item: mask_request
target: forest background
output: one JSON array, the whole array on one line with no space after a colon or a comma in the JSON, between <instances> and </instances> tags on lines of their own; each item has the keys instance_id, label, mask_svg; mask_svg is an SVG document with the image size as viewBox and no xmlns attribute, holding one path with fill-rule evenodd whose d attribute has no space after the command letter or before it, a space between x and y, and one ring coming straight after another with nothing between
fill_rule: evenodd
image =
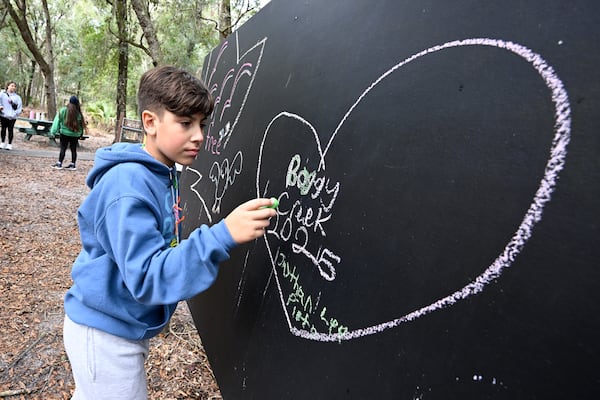
<instances>
[{"instance_id":1,"label":"forest background","mask_svg":"<svg viewBox=\"0 0 600 400\"><path fill-rule=\"evenodd\" d=\"M50 121L72 94L80 98L84 113L92 126L103 127L117 135L122 118L137 119L136 98L137 84L142 73L154 66L169 64L179 66L199 76L205 56L223 39L257 12L269 0L0 0L0 81L3 85L9 80L17 82L19 94L26 108L43 111Z\"/></svg>"}]
</instances>

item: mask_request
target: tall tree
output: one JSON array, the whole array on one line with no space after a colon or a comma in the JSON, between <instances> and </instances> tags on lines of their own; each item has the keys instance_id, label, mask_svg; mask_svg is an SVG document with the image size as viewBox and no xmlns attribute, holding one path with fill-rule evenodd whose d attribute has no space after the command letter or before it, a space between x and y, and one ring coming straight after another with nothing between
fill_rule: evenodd
<instances>
[{"instance_id":1,"label":"tall tree","mask_svg":"<svg viewBox=\"0 0 600 400\"><path fill-rule=\"evenodd\" d=\"M42 0L42 11L45 21L44 47L38 46L28 24L28 18L27 5L25 0L17 0L12 2L9 0L1 0L12 19L18 27L20 34L25 44L38 65L44 77L44 84L48 117L53 118L56 113L56 87L54 77L54 62L52 36L52 25L47 0Z\"/></svg>"},{"instance_id":2,"label":"tall tree","mask_svg":"<svg viewBox=\"0 0 600 400\"><path fill-rule=\"evenodd\" d=\"M157 66L162 63L163 56L161 48L154 25L150 16L149 6L147 0L131 0L131 3L141 27L148 46L147 48L142 47L151 58L154 66Z\"/></svg>"},{"instance_id":3,"label":"tall tree","mask_svg":"<svg viewBox=\"0 0 600 400\"><path fill-rule=\"evenodd\" d=\"M226 38L227 36L231 34L232 30L231 7L230 0L221 0L219 16L219 24L220 28L219 31L222 38Z\"/></svg>"},{"instance_id":4,"label":"tall tree","mask_svg":"<svg viewBox=\"0 0 600 400\"><path fill-rule=\"evenodd\" d=\"M218 31L221 39L225 38L232 33L234 29L240 25L258 11L261 1L259 0L252 0L234 1L234 6L231 5L231 0L218 0L218 21L208 17L201 16L201 19L208 21L214 24L214 28Z\"/></svg>"},{"instance_id":5,"label":"tall tree","mask_svg":"<svg viewBox=\"0 0 600 400\"><path fill-rule=\"evenodd\" d=\"M118 67L117 90L117 118L115 130L115 141L120 141L120 128L122 125L122 121L126 114L127 87L128 75L129 52L127 22L128 22L127 7L127 0L114 0L115 15L118 31Z\"/></svg>"}]
</instances>

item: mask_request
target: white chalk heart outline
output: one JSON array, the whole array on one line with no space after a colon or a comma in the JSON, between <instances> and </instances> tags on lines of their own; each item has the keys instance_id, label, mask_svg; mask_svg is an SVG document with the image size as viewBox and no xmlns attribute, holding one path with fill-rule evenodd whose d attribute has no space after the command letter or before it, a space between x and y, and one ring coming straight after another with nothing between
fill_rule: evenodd
<instances>
[{"instance_id":1,"label":"white chalk heart outline","mask_svg":"<svg viewBox=\"0 0 600 400\"><path fill-rule=\"evenodd\" d=\"M333 334L307 331L293 326L287 309L283 291L268 237L264 235L265 244L268 251L278 290L281 303L291 333L302 338L324 342L337 342L375 334L421 317L434 311L449 307L457 302L480 292L492 281L498 278L506 268L510 267L532 234L532 229L541 219L544 207L551 199L560 171L564 168L566 155L571 133L571 113L568 95L563 84L551 66L538 54L524 46L513 42L486 38L472 38L461 40L457 40L434 46L415 54L392 67L371 84L358 98L346 113L334 131L326 147L322 150L320 140L316 130L308 121L296 114L283 111L271 120L264 133L260 148L257 169L256 184L257 196L260 196L260 175L263 150L270 128L276 120L283 117L295 119L308 126L315 138L320 158L319 170L325 167L325 157L334 139L348 117L367 94L385 78L412 61L441 50L464 46L489 46L509 51L525 59L538 73L551 91L551 97L555 107L555 116L554 135L549 157L543 177L533 199L521 223L500 255L477 277L462 288L425 306L404 315L399 318L363 328L351 330L342 334Z\"/></svg>"}]
</instances>

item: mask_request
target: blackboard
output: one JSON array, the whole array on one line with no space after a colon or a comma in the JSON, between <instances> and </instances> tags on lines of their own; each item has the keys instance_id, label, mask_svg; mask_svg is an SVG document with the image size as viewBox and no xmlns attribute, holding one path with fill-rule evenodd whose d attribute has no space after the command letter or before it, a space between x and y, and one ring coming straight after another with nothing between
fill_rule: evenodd
<instances>
[{"instance_id":1,"label":"blackboard","mask_svg":"<svg viewBox=\"0 0 600 400\"><path fill-rule=\"evenodd\" d=\"M261 195L280 199L279 213L264 238L234 250L211 288L188 302L224 399L600 399L600 218L600 4L596 1L422 1L274 0L208 55L201 75L218 102L206 132L203 153L182 174L185 235L200 223L215 223L242 202Z\"/></svg>"}]
</instances>

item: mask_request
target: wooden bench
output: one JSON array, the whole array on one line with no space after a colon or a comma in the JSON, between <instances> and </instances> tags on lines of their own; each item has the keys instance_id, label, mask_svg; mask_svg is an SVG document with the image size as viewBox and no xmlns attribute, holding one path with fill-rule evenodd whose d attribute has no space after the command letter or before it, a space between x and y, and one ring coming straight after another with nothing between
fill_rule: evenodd
<instances>
[{"instance_id":1,"label":"wooden bench","mask_svg":"<svg viewBox=\"0 0 600 400\"><path fill-rule=\"evenodd\" d=\"M48 137L50 142L56 146L56 137L50 131L53 121L32 119L29 118L19 117L18 120L26 122L30 124L30 127L25 127L19 126L18 129L20 132L25 133L25 140L30 140L32 136L37 135ZM83 135L78 139L83 140L89 138L89 136Z\"/></svg>"}]
</instances>

